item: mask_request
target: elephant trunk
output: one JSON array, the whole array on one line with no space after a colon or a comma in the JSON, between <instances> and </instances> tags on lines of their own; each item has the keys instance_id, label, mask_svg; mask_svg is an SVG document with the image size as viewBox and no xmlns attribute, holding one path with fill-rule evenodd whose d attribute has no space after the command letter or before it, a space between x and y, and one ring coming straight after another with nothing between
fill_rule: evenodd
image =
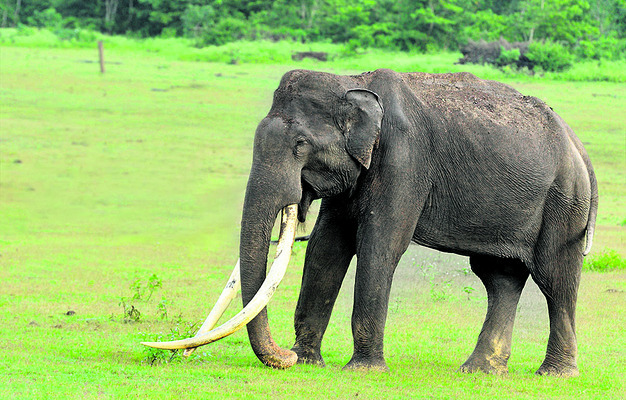
<instances>
[{"instance_id":1,"label":"elephant trunk","mask_svg":"<svg viewBox=\"0 0 626 400\"><path fill-rule=\"evenodd\" d=\"M267 257L273 225L279 210L289 204L294 204L284 210L291 209L294 214L293 223L295 224L296 205L301 195L301 190L293 190L300 193L275 193L286 189L285 181L278 185L269 185L258 181L253 172L248 183L242 218L240 248L241 287L242 297L244 307L254 298L266 278ZM252 321L248 323L247 328L250 342L253 350L261 362L268 366L276 368L288 368L295 364L298 356L292 351L280 348L272 339L268 322L267 311L264 307ZM284 217L281 229L281 238L277 252L277 258L284 251L290 251L293 240L289 244L289 249L281 249L280 244L287 228ZM295 236L295 225L292 231Z\"/></svg>"},{"instance_id":2,"label":"elephant trunk","mask_svg":"<svg viewBox=\"0 0 626 400\"><path fill-rule=\"evenodd\" d=\"M143 342L147 346L164 349L190 349L213 342L230 334L247 325L250 342L257 357L266 365L276 368L288 368L297 362L297 355L289 350L282 349L272 340L265 308L284 274L290 257L297 222L298 204L302 202L303 192L301 178L301 167L295 163L291 154L283 152L284 143L267 141L266 129L258 129L255 141L254 159L246 191L241 228L240 259L219 300L196 336L192 338L169 342ZM266 278L267 257L273 224L280 209L284 209L281 232L276 258ZM236 289L239 274L244 309L220 327L213 327L231 300ZM285 141L286 135L273 136ZM270 119L264 126L276 122ZM277 129L283 128L279 120Z\"/></svg>"},{"instance_id":3,"label":"elephant trunk","mask_svg":"<svg viewBox=\"0 0 626 400\"><path fill-rule=\"evenodd\" d=\"M283 185L283 196L257 195L268 191L275 194L282 185L261 185L264 190L258 190L259 182L267 179L257 179L252 173L247 189L242 222L240 253L240 258L220 298L196 336L191 338L168 342L142 342L147 346L163 349L189 349L185 354L191 354L194 348L213 342L233 333L247 324L251 345L258 358L266 365L276 368L288 368L297 362L297 356L294 352L280 348L271 337L265 308L285 274L295 236L298 213L297 202L302 193L299 185ZM280 236L275 259L269 272L266 277L267 254L273 225L277 214L283 208ZM244 306L243 310L221 326L212 329L230 302L241 281L242 298ZM286 190L289 186L294 190Z\"/></svg>"}]
</instances>

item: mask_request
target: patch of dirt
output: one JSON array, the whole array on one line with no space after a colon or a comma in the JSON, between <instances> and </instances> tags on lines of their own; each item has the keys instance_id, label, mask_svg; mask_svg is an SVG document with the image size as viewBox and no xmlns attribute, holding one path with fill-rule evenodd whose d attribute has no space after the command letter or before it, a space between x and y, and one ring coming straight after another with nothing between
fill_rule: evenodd
<instances>
[{"instance_id":1,"label":"patch of dirt","mask_svg":"<svg viewBox=\"0 0 626 400\"><path fill-rule=\"evenodd\" d=\"M293 54L291 58L295 61L300 61L304 59L305 58L309 58L316 59L320 61L327 61L328 57L328 53L324 52L298 52L294 54Z\"/></svg>"}]
</instances>

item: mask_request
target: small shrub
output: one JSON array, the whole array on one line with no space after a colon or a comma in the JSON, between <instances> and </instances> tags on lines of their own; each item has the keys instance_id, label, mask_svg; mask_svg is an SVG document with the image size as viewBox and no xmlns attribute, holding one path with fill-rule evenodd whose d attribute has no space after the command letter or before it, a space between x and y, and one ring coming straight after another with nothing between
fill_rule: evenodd
<instances>
[{"instance_id":1,"label":"small shrub","mask_svg":"<svg viewBox=\"0 0 626 400\"><path fill-rule=\"evenodd\" d=\"M475 291L475 289L473 287L469 286L465 286L463 289L463 290L467 295L467 299L470 300L471 293Z\"/></svg>"},{"instance_id":2,"label":"small shrub","mask_svg":"<svg viewBox=\"0 0 626 400\"><path fill-rule=\"evenodd\" d=\"M617 61L597 60L584 60L576 63L566 71L559 73L552 73L544 75L549 78L570 81L590 81L621 82L626 82L626 60Z\"/></svg>"},{"instance_id":3,"label":"small shrub","mask_svg":"<svg viewBox=\"0 0 626 400\"><path fill-rule=\"evenodd\" d=\"M601 272L605 272L621 270L626 270L626 259L621 256L618 252L612 249L607 249L599 254L594 255L584 262L583 269L588 271Z\"/></svg>"},{"instance_id":4,"label":"small shrub","mask_svg":"<svg viewBox=\"0 0 626 400\"><path fill-rule=\"evenodd\" d=\"M432 300L436 302L443 301L447 300L450 296L450 290L452 283L449 279L442 282L435 282L433 277L430 281L430 296Z\"/></svg>"},{"instance_id":5,"label":"small shrub","mask_svg":"<svg viewBox=\"0 0 626 400\"><path fill-rule=\"evenodd\" d=\"M60 27L63 21L62 15L53 8L49 8L42 11L34 11L33 15L27 19L28 25L40 28L55 28Z\"/></svg>"},{"instance_id":6,"label":"small shrub","mask_svg":"<svg viewBox=\"0 0 626 400\"><path fill-rule=\"evenodd\" d=\"M123 323L135 322L139 322L141 317L141 313L133 304L128 304L128 299L123 296L120 300L119 304L123 309Z\"/></svg>"},{"instance_id":7,"label":"small shrub","mask_svg":"<svg viewBox=\"0 0 626 400\"><path fill-rule=\"evenodd\" d=\"M182 16L183 27L187 36L194 38L196 47L201 48L210 45L221 45L247 38L250 33L250 27L243 19L230 16L219 18L217 13L212 6L201 6L189 5Z\"/></svg>"},{"instance_id":8,"label":"small shrub","mask_svg":"<svg viewBox=\"0 0 626 400\"><path fill-rule=\"evenodd\" d=\"M567 49L558 43L548 41L544 43L534 42L529 45L529 50L525 55L533 64L540 67L543 71L552 72L559 72L564 70L572 65L572 56Z\"/></svg>"},{"instance_id":9,"label":"small shrub","mask_svg":"<svg viewBox=\"0 0 626 400\"><path fill-rule=\"evenodd\" d=\"M160 302L158 303L157 308L158 313L161 319L164 320L168 318L168 309L167 309L172 303L173 302L165 298L162 298Z\"/></svg>"},{"instance_id":10,"label":"small shrub","mask_svg":"<svg viewBox=\"0 0 626 400\"><path fill-rule=\"evenodd\" d=\"M135 279L132 284L131 282L130 288L134 293L132 297L133 300L142 300L149 301L156 289L161 288L162 286L162 281L156 274L152 274L148 279L146 284L144 285L139 278Z\"/></svg>"},{"instance_id":11,"label":"small shrub","mask_svg":"<svg viewBox=\"0 0 626 400\"><path fill-rule=\"evenodd\" d=\"M614 61L619 60L624 58L626 54L626 39L619 39L612 37L601 37L593 41L583 40L578 43L575 49L576 56L580 59L611 60Z\"/></svg>"},{"instance_id":12,"label":"small shrub","mask_svg":"<svg viewBox=\"0 0 626 400\"><path fill-rule=\"evenodd\" d=\"M514 48L507 50L501 46L500 54L496 61L497 65L505 66L506 65L517 64L521 54L519 48Z\"/></svg>"},{"instance_id":13,"label":"small shrub","mask_svg":"<svg viewBox=\"0 0 626 400\"><path fill-rule=\"evenodd\" d=\"M171 341L185 339L194 336L198 328L198 323L197 323L178 324L170 329L169 333L160 333L156 335L151 335L144 333L140 333L141 341L152 342ZM143 361L149 363L150 365L161 364L165 364L175 362L182 362L184 358L181 350L166 350L143 346L144 356Z\"/></svg>"},{"instance_id":14,"label":"small shrub","mask_svg":"<svg viewBox=\"0 0 626 400\"><path fill-rule=\"evenodd\" d=\"M162 287L162 281L156 274L152 274L144 285L139 278L138 278L133 281L129 287L133 294L128 297L121 297L119 304L123 310L123 323L135 322L139 322L142 314L135 305L138 302L147 303L150 299L156 290ZM162 298L160 303L157 306L157 311L161 319L167 319L168 315L167 308L172 302L164 298Z\"/></svg>"},{"instance_id":15,"label":"small shrub","mask_svg":"<svg viewBox=\"0 0 626 400\"><path fill-rule=\"evenodd\" d=\"M58 38L63 41L65 40L83 43L88 43L93 47L93 43L97 41L97 37L95 33L91 31L86 31L79 28L60 28L53 31Z\"/></svg>"}]
</instances>

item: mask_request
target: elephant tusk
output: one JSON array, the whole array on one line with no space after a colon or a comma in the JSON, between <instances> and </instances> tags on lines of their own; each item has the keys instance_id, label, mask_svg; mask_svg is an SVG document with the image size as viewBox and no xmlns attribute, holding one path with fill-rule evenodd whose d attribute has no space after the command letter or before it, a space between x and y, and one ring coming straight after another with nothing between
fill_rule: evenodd
<instances>
[{"instance_id":1,"label":"elephant tusk","mask_svg":"<svg viewBox=\"0 0 626 400\"><path fill-rule=\"evenodd\" d=\"M240 276L240 260L238 260L222 292L213 308L200 328L197 332L194 337L199 337L212 330L215 326L236 295L239 290L241 285ZM194 352L195 348L189 348L184 351L183 356L188 357Z\"/></svg>"},{"instance_id":2,"label":"elephant tusk","mask_svg":"<svg viewBox=\"0 0 626 400\"><path fill-rule=\"evenodd\" d=\"M264 282L254 297L238 314L222 325L204 334L181 340L165 342L142 342L143 345L155 348L173 350L194 348L214 342L239 330L252 320L267 305L284 276L291 254L292 247L295 237L297 221L297 204L292 204L283 209L281 221L281 231L276 255L271 268ZM211 323L207 317L203 328Z\"/></svg>"}]
</instances>

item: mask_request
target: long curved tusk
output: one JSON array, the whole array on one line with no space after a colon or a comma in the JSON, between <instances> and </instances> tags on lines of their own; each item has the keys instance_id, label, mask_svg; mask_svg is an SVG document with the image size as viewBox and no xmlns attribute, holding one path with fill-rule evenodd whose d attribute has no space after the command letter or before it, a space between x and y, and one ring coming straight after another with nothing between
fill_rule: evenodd
<instances>
[{"instance_id":1,"label":"long curved tusk","mask_svg":"<svg viewBox=\"0 0 626 400\"><path fill-rule=\"evenodd\" d=\"M264 282L257 293L244 309L224 324L203 335L181 340L165 342L142 342L143 345L155 348L175 350L193 348L214 342L231 334L242 328L249 322L267 305L284 276L291 254L292 247L295 237L297 221L297 203L284 207L281 222L281 232L277 249L277 253L271 268Z\"/></svg>"},{"instance_id":2,"label":"long curved tusk","mask_svg":"<svg viewBox=\"0 0 626 400\"><path fill-rule=\"evenodd\" d=\"M241 286L240 275L240 260L238 260L222 292L213 308L200 328L197 332L194 337L198 337L202 336L213 329L238 292ZM183 357L188 357L194 352L195 348L188 348L183 353Z\"/></svg>"}]
</instances>

